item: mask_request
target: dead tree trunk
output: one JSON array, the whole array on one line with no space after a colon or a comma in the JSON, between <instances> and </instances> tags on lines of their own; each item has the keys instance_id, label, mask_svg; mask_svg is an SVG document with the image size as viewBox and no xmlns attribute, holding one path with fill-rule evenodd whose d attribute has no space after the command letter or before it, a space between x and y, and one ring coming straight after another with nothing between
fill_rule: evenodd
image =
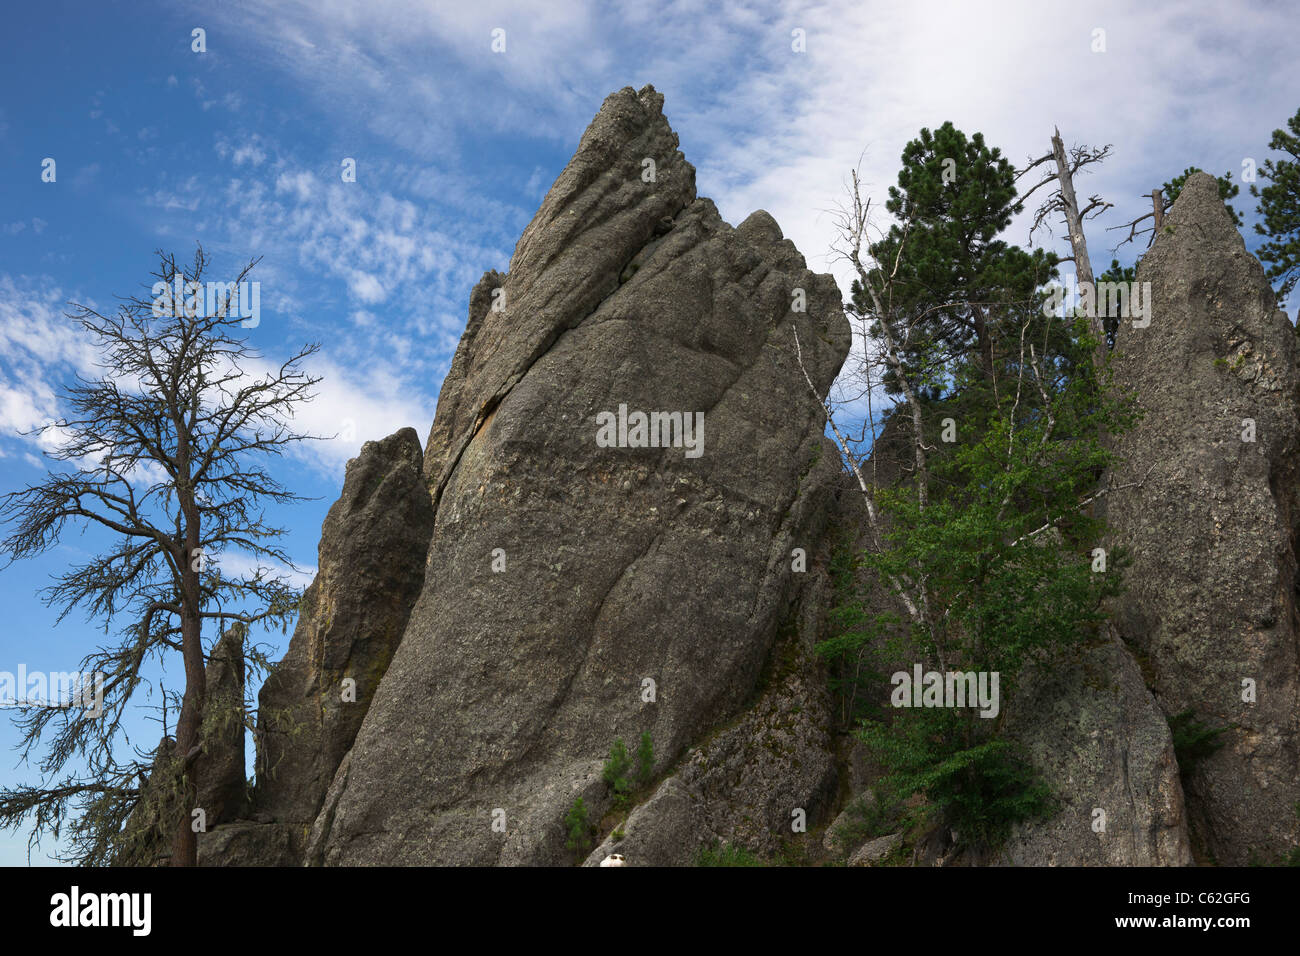
<instances>
[{"instance_id":1,"label":"dead tree trunk","mask_svg":"<svg viewBox=\"0 0 1300 956\"><path fill-rule=\"evenodd\" d=\"M1089 316L1090 328L1097 342L1095 353L1095 366L1099 371L1104 366L1107 354L1105 334L1096 306L1097 300L1094 277L1083 229L1083 223L1074 188L1071 169L1058 128L1054 128L1052 143L1060 194L1068 231L1077 280L1081 288L1092 289L1093 314Z\"/></svg>"}]
</instances>

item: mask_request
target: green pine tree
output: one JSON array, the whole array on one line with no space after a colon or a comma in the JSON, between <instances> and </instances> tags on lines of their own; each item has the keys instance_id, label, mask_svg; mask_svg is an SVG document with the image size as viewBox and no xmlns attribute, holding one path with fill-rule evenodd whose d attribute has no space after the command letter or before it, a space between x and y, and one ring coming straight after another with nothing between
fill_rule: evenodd
<instances>
[{"instance_id":1,"label":"green pine tree","mask_svg":"<svg viewBox=\"0 0 1300 956\"><path fill-rule=\"evenodd\" d=\"M624 741L618 737L612 746L601 777L613 793L613 803L616 808L622 809L629 803L632 790L632 784L629 778L632 763Z\"/></svg>"},{"instance_id":2,"label":"green pine tree","mask_svg":"<svg viewBox=\"0 0 1300 956\"><path fill-rule=\"evenodd\" d=\"M1038 250L1028 252L997 238L1023 208L1016 198L1015 170L998 149L988 147L979 132L969 138L948 121L936 130L923 129L904 149L897 187L890 187L887 210L908 227L896 225L870 251L878 262L891 271L901 243L905 248L892 287L894 300L886 306L910 317L914 332L904 354L905 370L919 398L935 397L950 389L951 357L970 356L986 382L994 377L998 348L1037 306L1036 289L1055 276L1056 255ZM856 281L851 292L859 314L869 310L864 292ZM892 373L886 376L887 391L900 395L901 388Z\"/></svg>"},{"instance_id":3,"label":"green pine tree","mask_svg":"<svg viewBox=\"0 0 1300 956\"><path fill-rule=\"evenodd\" d=\"M588 815L588 811L582 798L579 796L564 818L564 824L567 831L566 847L577 855L584 855L591 848L591 825Z\"/></svg>"},{"instance_id":4,"label":"green pine tree","mask_svg":"<svg viewBox=\"0 0 1300 956\"><path fill-rule=\"evenodd\" d=\"M652 779L654 760L654 750L651 735L647 732L643 732L636 751L636 784L639 789L648 785Z\"/></svg>"},{"instance_id":5,"label":"green pine tree","mask_svg":"<svg viewBox=\"0 0 1300 956\"><path fill-rule=\"evenodd\" d=\"M1223 175L1215 177L1218 184L1219 194L1235 223L1239 228L1245 224L1242 217L1228 201L1239 194L1239 186L1231 182L1232 175L1230 171ZM1187 179L1194 173L1202 171L1199 167L1192 166L1187 168L1183 173L1162 185L1162 194L1167 208L1177 199Z\"/></svg>"},{"instance_id":6,"label":"green pine tree","mask_svg":"<svg viewBox=\"0 0 1300 956\"><path fill-rule=\"evenodd\" d=\"M1257 209L1264 222L1255 224L1256 232L1269 238L1255 252L1265 265L1267 278L1278 282L1276 289L1279 300L1285 300L1300 279L1300 110L1287 121L1287 129L1274 129L1269 145L1270 149L1287 153L1291 159L1266 159L1258 174L1271 183L1262 189L1253 184L1250 188L1251 195L1261 199Z\"/></svg>"}]
</instances>

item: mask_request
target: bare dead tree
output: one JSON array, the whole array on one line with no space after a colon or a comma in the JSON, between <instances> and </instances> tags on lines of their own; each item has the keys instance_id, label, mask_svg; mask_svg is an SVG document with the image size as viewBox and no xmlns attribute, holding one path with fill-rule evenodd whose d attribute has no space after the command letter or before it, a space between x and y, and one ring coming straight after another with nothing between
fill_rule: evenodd
<instances>
[{"instance_id":1,"label":"bare dead tree","mask_svg":"<svg viewBox=\"0 0 1300 956\"><path fill-rule=\"evenodd\" d=\"M909 223L899 226L901 241L883 246L871 240L885 234L871 222L871 202L863 198L860 178L855 170L846 185L847 201L832 211L837 237L832 253L851 266L860 294L843 306L855 330L855 340L863 350L848 378L857 382L855 397L866 397L868 413L862 436L870 435L872 451L869 461L857 448L838 418L836 404L828 395L818 394L806 370L804 380L826 412L830 430L865 502L869 541L877 551L886 546L886 528L877 497L881 485L879 475L866 473L877 464L879 431L871 389L891 374L902 396L901 409L906 413L910 466L908 474L920 513L930 507L930 458L936 448L926 443L922 402L903 354L916 342L926 310L952 307L952 303L902 307L895 305L895 281L908 248ZM1057 385L1050 386L1046 339L1037 346L1026 337L1034 323L1028 317L1020 325L1018 354L1009 355L1014 371L1007 385L1006 417L1009 424L1003 468L1005 475L1028 464L1030 473L1049 458L1056 436ZM916 573L901 572L888 581L912 626L922 627L932 635L939 666L947 668L948 617L942 601L931 594L925 571L918 568ZM1025 413L1036 422L1034 447L1021 447L1016 417L1033 391L1035 411ZM998 503L996 520L1000 522L1017 504L1010 489ZM1080 163L1104 155L1104 151L1075 154ZM795 350L799 366L803 370L802 349L795 330ZM880 248L889 248L890 260L881 262L875 255ZM1043 335L1050 336L1050 325L1041 322ZM1007 538L1012 545L1021 532ZM1018 481L1011 481L1007 489L1018 487Z\"/></svg>"},{"instance_id":2,"label":"bare dead tree","mask_svg":"<svg viewBox=\"0 0 1300 956\"><path fill-rule=\"evenodd\" d=\"M1162 190L1158 188L1153 190L1149 197L1152 203L1152 211L1121 225L1109 227L1108 231L1129 228L1129 235L1120 242L1110 251L1115 252L1126 243L1134 241L1137 236L1149 233L1150 237L1147 244L1148 248L1154 240L1172 203L1164 198ZM1138 225L1148 219L1152 220L1152 226L1138 230Z\"/></svg>"},{"instance_id":3,"label":"bare dead tree","mask_svg":"<svg viewBox=\"0 0 1300 956\"><path fill-rule=\"evenodd\" d=\"M170 864L194 865L197 845L188 810L196 805L195 759L202 753L206 695L204 631L216 633L228 623L288 625L296 614L300 595L285 578L261 565L294 565L275 541L284 531L265 522L261 505L302 500L269 474L260 463L307 437L290 427L296 405L311 399L315 379L299 367L319 346L306 345L285 362L256 371L249 367L262 359L241 334L238 298L255 259L215 295L205 295L208 258L200 246L191 264L182 266L161 251L151 298L127 297L108 315L79 304L68 315L97 344L104 374L65 389L70 414L35 431L56 441L47 456L70 467L0 499L0 522L10 527L0 549L10 560L37 555L56 545L68 525L109 534L116 542L109 550L61 575L42 595L48 605L60 607L60 621L77 606L106 623L126 618L119 644L98 650L83 661L83 671L104 673L103 712L42 709L22 716L25 758L59 714L59 722L40 769L45 777L61 774L72 757L84 757L87 769L52 786L22 787L0 793L0 827L17 828L25 818L34 817L33 839L58 829L77 801L91 823L73 827L86 862L108 862L116 832L139 801L146 765L118 757L124 711L142 682L141 667L152 658L181 657L186 681L172 751L176 809ZM243 552L259 564L253 573L226 576L218 560L229 552Z\"/></svg>"},{"instance_id":4,"label":"bare dead tree","mask_svg":"<svg viewBox=\"0 0 1300 956\"><path fill-rule=\"evenodd\" d=\"M1087 246L1084 224L1089 218L1095 218L1113 205L1096 195L1090 196L1086 205L1080 208L1074 185L1076 175L1090 165L1100 163L1110 156L1111 144L1101 147L1073 146L1067 152L1057 127L1051 139L1052 151L1029 162L1017 175L1017 180L1035 168L1051 163L1051 167L1040 180L1021 197L1022 202L1043 186L1056 182L1056 189L1036 211L1030 231L1031 240L1034 232L1048 224L1051 217L1059 213L1063 218L1073 254L1060 261L1074 261L1077 279L1081 285L1092 286L1095 279ZM1106 355L1106 340L1100 317L1090 315L1090 328L1097 341L1095 360L1098 371L1103 366Z\"/></svg>"},{"instance_id":5,"label":"bare dead tree","mask_svg":"<svg viewBox=\"0 0 1300 956\"><path fill-rule=\"evenodd\" d=\"M915 484L919 508L927 507L929 490L928 447L925 443L921 407L901 356L917 326L915 316L906 316L893 308L893 287L907 242L907 223L902 230L902 240L896 246L893 262L883 264L874 260L870 200L862 199L860 176L856 169L851 172L847 203L833 212L838 236L832 253L851 264L858 282L871 305L863 312L852 302L844 306L865 349L873 339L869 333L874 323L879 332L880 351L864 354L861 372L869 396L873 380L879 381L886 367L893 373L910 411ZM872 482L863 473L862 460L837 423L829 396L818 395L803 365L801 347L795 330L796 356L809 388L826 410L829 423L846 464L855 477L866 507L872 544L877 549L883 547L884 532ZM936 629L940 624L931 614L924 580L910 581L895 579L890 582L912 622ZM875 418L869 414L863 430L870 429L873 449L878 436ZM941 666L946 667L941 643L937 648Z\"/></svg>"}]
</instances>

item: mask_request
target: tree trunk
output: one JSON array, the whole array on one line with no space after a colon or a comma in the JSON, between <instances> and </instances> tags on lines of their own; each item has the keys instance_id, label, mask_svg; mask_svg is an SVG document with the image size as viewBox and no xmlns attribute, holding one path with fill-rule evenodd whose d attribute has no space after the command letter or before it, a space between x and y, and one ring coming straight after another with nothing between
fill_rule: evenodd
<instances>
[{"instance_id":1,"label":"tree trunk","mask_svg":"<svg viewBox=\"0 0 1300 956\"><path fill-rule=\"evenodd\" d=\"M982 368L985 378L991 385L994 380L994 362L992 342L985 312L977 306L974 310L974 323Z\"/></svg>"},{"instance_id":2,"label":"tree trunk","mask_svg":"<svg viewBox=\"0 0 1300 956\"><path fill-rule=\"evenodd\" d=\"M206 692L206 679L200 635L199 619L186 614L182 623L182 642L186 687L177 726L175 752L181 761L180 767L181 805L184 811L177 823L177 829L173 837L171 866L195 866L197 862L197 836L193 829L191 812L197 801L197 785L194 774L195 762L190 756L200 742L200 732Z\"/></svg>"},{"instance_id":3,"label":"tree trunk","mask_svg":"<svg viewBox=\"0 0 1300 956\"><path fill-rule=\"evenodd\" d=\"M1097 314L1097 300L1094 276L1088 252L1081 218L1068 162L1059 129L1055 129L1052 139L1053 151L1076 271L1076 277L1080 287L1092 288L1093 315L1089 317L1091 331L1098 341L1094 357L1095 367L1099 373L1105 362L1107 352L1105 334L1100 318Z\"/></svg>"},{"instance_id":4,"label":"tree trunk","mask_svg":"<svg viewBox=\"0 0 1300 956\"><path fill-rule=\"evenodd\" d=\"M171 866L197 866L197 836L194 830L192 812L196 808L198 789L195 774L195 755L199 747L206 694L206 675L201 636L200 547L200 524L190 472L191 468L189 442L183 427L184 418L178 414L176 419L179 436L177 463L179 473L177 483L178 503L185 521L185 540L181 570L182 610L182 652L186 683L176 734L176 753L180 761L181 806L183 810L173 841Z\"/></svg>"}]
</instances>

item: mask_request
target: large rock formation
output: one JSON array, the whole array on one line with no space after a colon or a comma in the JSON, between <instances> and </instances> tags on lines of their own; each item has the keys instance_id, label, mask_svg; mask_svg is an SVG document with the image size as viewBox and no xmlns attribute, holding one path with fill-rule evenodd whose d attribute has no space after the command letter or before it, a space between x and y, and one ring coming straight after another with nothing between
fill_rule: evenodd
<instances>
[{"instance_id":1,"label":"large rock formation","mask_svg":"<svg viewBox=\"0 0 1300 956\"><path fill-rule=\"evenodd\" d=\"M798 365L794 329L811 382L824 393L848 351L849 331L832 278L813 274L767 213L756 212L735 229L722 221L711 201L695 196L694 175L661 111L662 97L650 87L610 95L518 244L507 275L487 273L471 298L469 323L442 391L424 467L437 512L424 586L401 643L313 831L310 861L336 864L551 864L570 859L562 818L580 795L598 820L609 803L599 771L613 740L652 734L659 774L722 723L743 717L783 625L792 622L801 575L795 548L812 553L837 469L835 452L823 436L824 414ZM814 818L826 787L826 759L815 754L782 770L781 808L768 807L754 834L800 808ZM637 447L637 413L678 412L691 432L663 430L666 447ZM681 785L718 804L705 813L710 832L740 827L718 821L737 796L681 771ZM750 734L775 734L781 708L759 702ZM776 742L823 750L818 733L805 727ZM630 423L600 434L607 412ZM741 740L721 751L743 754L753 743Z\"/></svg>"},{"instance_id":2,"label":"large rock formation","mask_svg":"<svg viewBox=\"0 0 1300 956\"><path fill-rule=\"evenodd\" d=\"M1222 203L1213 178L1200 172L1189 178L1138 272L1138 283L1150 282L1155 311L1147 328L1121 322L1117 344L1116 384L1134 391L1145 417L1121 441L1108 517L1117 543L1129 546L1134 564L1124 575L1129 591L1116 603L1116 623L1123 638L1145 658L1157 699L1169 718L1189 711L1210 727L1226 728L1219 751L1184 769L1196 845L1221 865L1276 860L1300 833L1295 806L1300 797L1300 675L1296 602L1297 451L1298 445L1296 344L1293 327L1278 309L1259 262L1250 255Z\"/></svg>"},{"instance_id":3,"label":"large rock formation","mask_svg":"<svg viewBox=\"0 0 1300 956\"><path fill-rule=\"evenodd\" d=\"M408 427L378 442L366 442L357 458L348 463L342 492L322 525L317 574L304 596L303 609L285 656L268 677L259 695L257 786L253 795L252 820L206 834L199 851L204 861L280 863L299 863L308 832L332 779L352 743L397 646L424 578L424 558L433 527L433 508L421 477L422 455L417 434ZM241 772L244 751L239 747Z\"/></svg>"},{"instance_id":4,"label":"large rock formation","mask_svg":"<svg viewBox=\"0 0 1300 956\"><path fill-rule=\"evenodd\" d=\"M798 612L789 619L760 679L756 701L737 719L689 750L677 769L586 859L591 867L615 852L639 865L662 866L692 865L704 848L728 843L769 858L786 854L799 858L809 855L808 841L793 828L799 812L815 822L835 800L838 778L832 736L835 716L823 666L814 658L812 645L823 635L823 613L829 602L826 555L821 553L800 596Z\"/></svg>"},{"instance_id":5,"label":"large rock formation","mask_svg":"<svg viewBox=\"0 0 1300 956\"><path fill-rule=\"evenodd\" d=\"M996 860L1009 865L1183 866L1192 863L1182 789L1170 731L1129 650L1113 634L1099 647L1080 649L1076 658L1051 671L1026 674L1009 716L1009 734L1024 745L1036 770L1052 788L1059 808L1049 819L1017 825Z\"/></svg>"},{"instance_id":6,"label":"large rock formation","mask_svg":"<svg viewBox=\"0 0 1300 956\"><path fill-rule=\"evenodd\" d=\"M859 493L844 492L837 449L823 437L824 413L808 385L824 394L848 352L849 332L832 279L816 275L763 211L733 228L701 197L653 88L610 95L518 244L507 273L487 272L470 296L468 324L444 384L424 455L410 429L362 449L322 530L320 569L287 655L262 690L258 782L248 818L218 826L200 840L201 861L231 864L597 864L615 852L634 865L690 865L708 845L733 844L770 858L816 861L824 852L858 866L894 862L1038 865L1184 865L1199 851L1222 864L1275 859L1296 842L1300 703L1296 607L1297 379L1295 338L1206 175L1191 176L1138 274L1151 285L1154 313L1148 328L1120 327L1117 385L1135 390L1145 417L1121 442L1107 502L1114 540L1133 556L1111 626L1070 660L1024 673L1004 720L1060 801L1056 815L1017 826L1000 850L953 852L951 832L869 833L860 811L880 770L846 739L814 644L827 636L831 553L840 539L866 547ZM617 814L601 768L616 737L633 745L646 732L655 744L651 776L628 815ZM1196 763L1178 750L1167 719L1189 712L1223 732L1224 748ZM905 441L896 420L873 451L871 482L907 481ZM565 816L580 798L599 846L568 848ZM860 580L859 598L882 609L893 599L880 581ZM344 678L356 679L356 703L343 703ZM835 828L817 829L852 799Z\"/></svg>"}]
</instances>

